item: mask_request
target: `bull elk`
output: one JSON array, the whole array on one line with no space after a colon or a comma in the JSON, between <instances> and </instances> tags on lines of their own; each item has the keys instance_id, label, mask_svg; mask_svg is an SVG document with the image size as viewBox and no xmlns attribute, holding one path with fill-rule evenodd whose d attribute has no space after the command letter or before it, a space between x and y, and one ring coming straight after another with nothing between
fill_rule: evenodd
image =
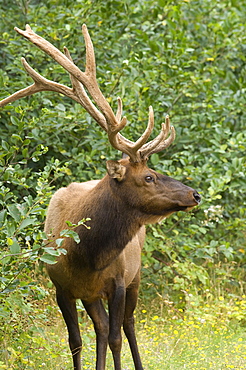
<instances>
[{"instance_id":1,"label":"bull elk","mask_svg":"<svg viewBox=\"0 0 246 370\"><path fill-rule=\"evenodd\" d=\"M122 325L130 346L136 370L143 370L139 354L135 335L133 314L137 301L140 277L141 253L145 237L145 225L159 221L176 211L187 211L199 204L201 198L197 191L178 181L149 169L146 164L149 156L166 148L175 140L175 129L171 127L167 116L158 136L151 141L147 142L154 125L154 116L152 107L149 108L149 115L147 128L140 138L135 142L126 139L120 132L127 123L126 117L122 117L122 101L118 97L118 107L116 115L99 88L96 78L96 66L93 46L86 25L82 26L86 49L86 65L84 73L74 64L67 48L64 49L64 54L47 41L38 35L27 25L25 31L15 28L17 32L28 39L56 61L70 74L72 88L46 79L39 74L22 58L24 68L34 81L32 85L17 92L0 102L1 107L20 98L42 91L53 91L63 94L82 105L108 135L111 146L126 154L127 158L116 161L107 161L107 174L103 179L71 184L67 187L59 189L51 199L46 218L45 231L51 238L50 242L53 247L61 231L66 228L66 220L78 225L80 219L89 218L90 229L80 225L75 229L81 239L78 244L71 238L65 238L63 246L68 253L59 256L56 264L47 266L48 273L56 288L56 297L68 329L70 349L72 353L74 370L81 369L80 355L82 344L79 328L76 306L76 299L81 299L86 311L93 321L96 334L96 370L104 370L106 365L106 352L108 343L112 352L115 370L121 370L120 354L122 345L121 330ZM102 300L108 300L108 314L104 307ZM93 103L87 93L92 97Z\"/></svg>"}]
</instances>

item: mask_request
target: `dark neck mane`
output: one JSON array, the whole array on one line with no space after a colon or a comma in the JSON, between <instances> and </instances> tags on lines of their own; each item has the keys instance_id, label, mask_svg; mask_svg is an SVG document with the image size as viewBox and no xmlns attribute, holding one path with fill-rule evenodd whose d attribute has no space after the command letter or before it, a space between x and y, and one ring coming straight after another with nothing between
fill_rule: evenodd
<instances>
[{"instance_id":1,"label":"dark neck mane","mask_svg":"<svg viewBox=\"0 0 246 370\"><path fill-rule=\"evenodd\" d=\"M80 237L81 242L77 245L79 254L83 255L89 263L90 267L96 270L100 270L106 267L120 254L127 244L134 236L141 226L138 215L117 197L114 196L112 192L106 193L101 183L94 188L90 194L90 202L84 204L82 218L86 217L92 220L86 223L91 229L87 229L83 226L79 226L76 230ZM101 181L110 181L110 179L105 179Z\"/></svg>"}]
</instances>

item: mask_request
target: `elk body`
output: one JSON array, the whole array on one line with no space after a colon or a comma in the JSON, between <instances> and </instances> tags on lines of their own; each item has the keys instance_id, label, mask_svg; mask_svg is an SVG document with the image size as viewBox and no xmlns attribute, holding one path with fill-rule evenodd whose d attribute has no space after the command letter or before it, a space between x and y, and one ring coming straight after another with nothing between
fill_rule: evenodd
<instances>
[{"instance_id":1,"label":"elk body","mask_svg":"<svg viewBox=\"0 0 246 370\"><path fill-rule=\"evenodd\" d=\"M44 231L49 235L50 244L54 245L62 230L67 228L66 220L77 225L81 219L90 218L89 229L82 225L76 227L81 242L77 243L71 238L66 238L62 246L68 252L59 256L56 264L47 266L48 273L56 288L56 297L68 329L69 343L73 358L74 369L81 370L80 354L82 346L75 300L81 299L86 310L95 325L97 347L96 370L104 370L106 365L106 352L108 344L112 352L115 370L121 370L120 354L121 350L121 328L122 325L131 349L135 369L143 370L135 337L133 312L136 306L140 279L141 253L145 237L145 225L159 221L176 211L187 211L200 203L200 195L193 189L171 178L158 173L148 168L146 163L149 156L166 148L172 143L175 137L174 127L170 128L168 116L159 135L151 141L147 142L154 124L153 109L149 109L149 123L143 135L134 143L122 136L119 131L126 125L126 117L121 118L122 110L122 101L118 97L118 109L115 115L99 88L96 79L96 67L93 46L87 29L84 24L82 28L86 46L86 72L81 72L73 62L67 49L62 53L47 41L33 32L28 25L25 31L15 28L20 33L48 54L69 72L72 84L72 88L47 80L32 69L26 61L22 59L25 69L34 80L34 84L14 94L0 102L1 107L22 97L46 90L59 92L80 103L107 133L109 141L113 147L128 155L126 159L107 162L107 175L101 180L94 180L83 183L72 183L66 188L59 189L52 197L48 210ZM108 314L104 307L103 300L108 300ZM87 90L96 103L97 107L91 101L84 88Z\"/></svg>"}]
</instances>

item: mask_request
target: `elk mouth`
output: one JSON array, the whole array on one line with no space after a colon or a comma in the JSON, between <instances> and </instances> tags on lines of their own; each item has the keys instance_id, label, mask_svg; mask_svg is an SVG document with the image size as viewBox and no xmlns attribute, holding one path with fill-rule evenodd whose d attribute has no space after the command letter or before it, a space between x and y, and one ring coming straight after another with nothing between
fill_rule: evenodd
<instances>
[{"instance_id":1,"label":"elk mouth","mask_svg":"<svg viewBox=\"0 0 246 370\"><path fill-rule=\"evenodd\" d=\"M196 191L194 191L193 194L193 202L187 205L180 204L180 203L173 207L169 206L171 207L169 209L165 209L160 215L160 213L154 214L152 213L147 215L147 213L145 210L145 217L144 224L153 224L159 222L176 212L181 211L187 212L191 210L195 207L201 202L201 198L200 194Z\"/></svg>"}]
</instances>

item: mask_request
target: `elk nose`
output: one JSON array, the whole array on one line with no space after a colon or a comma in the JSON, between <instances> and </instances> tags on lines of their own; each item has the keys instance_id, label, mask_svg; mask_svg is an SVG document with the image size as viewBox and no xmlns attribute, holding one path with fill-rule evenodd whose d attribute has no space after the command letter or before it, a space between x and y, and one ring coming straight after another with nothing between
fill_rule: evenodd
<instances>
[{"instance_id":1,"label":"elk nose","mask_svg":"<svg viewBox=\"0 0 246 370\"><path fill-rule=\"evenodd\" d=\"M194 191L193 194L193 196L196 202L199 203L201 202L201 195L196 191Z\"/></svg>"}]
</instances>

